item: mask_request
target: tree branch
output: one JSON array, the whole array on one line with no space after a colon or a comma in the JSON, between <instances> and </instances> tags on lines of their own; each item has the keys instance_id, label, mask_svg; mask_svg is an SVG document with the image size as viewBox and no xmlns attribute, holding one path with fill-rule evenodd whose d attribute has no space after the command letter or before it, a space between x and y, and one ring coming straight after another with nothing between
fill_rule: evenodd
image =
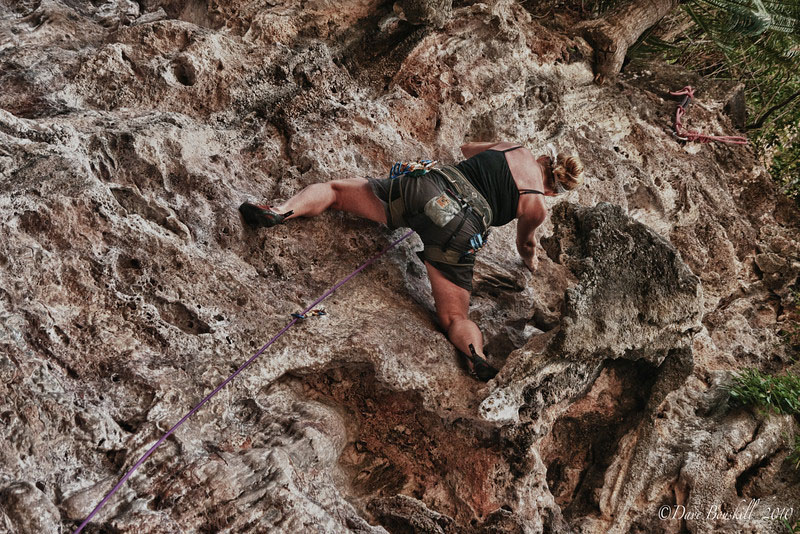
<instances>
[{"instance_id":1,"label":"tree branch","mask_svg":"<svg viewBox=\"0 0 800 534\"><path fill-rule=\"evenodd\" d=\"M794 100L800 97L800 89L783 101L773 106L761 115L757 121L747 126L748 130L758 129L762 127L766 121L768 117L776 111L790 104Z\"/></svg>"}]
</instances>

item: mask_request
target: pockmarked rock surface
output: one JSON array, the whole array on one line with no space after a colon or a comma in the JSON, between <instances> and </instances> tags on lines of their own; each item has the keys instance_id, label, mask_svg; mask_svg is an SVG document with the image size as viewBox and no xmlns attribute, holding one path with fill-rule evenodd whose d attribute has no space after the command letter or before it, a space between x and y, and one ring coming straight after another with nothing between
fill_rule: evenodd
<instances>
[{"instance_id":1,"label":"pockmarked rock surface","mask_svg":"<svg viewBox=\"0 0 800 534\"><path fill-rule=\"evenodd\" d=\"M589 47L525 11L531 6L513 1L347 0L343 1L26 0L0 3L0 463L0 533L72 532L151 445L300 311L367 259L403 234L337 211L257 232L245 228L236 209L243 200L282 200L310 184L343 177L384 175L394 161L424 157L456 162L462 142L512 139L535 149L551 141L585 161L586 186L564 198L550 200L551 216L540 231L539 268L530 275L514 252L515 223L494 231L476 266L471 315L484 331L490 360L502 370L488 385L471 380L435 319L430 289L413 235L323 302L327 315L299 322L164 442L87 526L86 533L483 533L782 532L776 517L800 518L800 480L788 457L797 427L794 419L728 406L726 389L732 371L749 365L779 373L792 358L780 336L795 302L800 268L797 209L778 194L749 147L677 144L668 131L675 105L667 92L691 83L700 98L691 112L692 127L725 134L734 128L723 109L728 88L697 79L671 67L630 65L614 85L593 85Z\"/></svg>"}]
</instances>

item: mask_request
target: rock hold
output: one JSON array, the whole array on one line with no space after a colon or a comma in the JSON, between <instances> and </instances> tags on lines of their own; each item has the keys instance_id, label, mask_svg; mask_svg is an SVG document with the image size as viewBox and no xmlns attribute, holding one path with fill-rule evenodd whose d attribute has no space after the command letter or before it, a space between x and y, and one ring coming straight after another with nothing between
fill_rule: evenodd
<instances>
[{"instance_id":1,"label":"rock hold","mask_svg":"<svg viewBox=\"0 0 800 534\"><path fill-rule=\"evenodd\" d=\"M690 344L693 333L699 330L703 302L700 281L680 258L680 253L666 240L645 226L628 217L620 207L605 203L589 208L562 203L553 212L555 233L542 244L554 261L566 264L576 271L580 283L567 291L561 331L555 342L561 355L573 359L604 357L645 358L657 366L669 350Z\"/></svg>"}]
</instances>

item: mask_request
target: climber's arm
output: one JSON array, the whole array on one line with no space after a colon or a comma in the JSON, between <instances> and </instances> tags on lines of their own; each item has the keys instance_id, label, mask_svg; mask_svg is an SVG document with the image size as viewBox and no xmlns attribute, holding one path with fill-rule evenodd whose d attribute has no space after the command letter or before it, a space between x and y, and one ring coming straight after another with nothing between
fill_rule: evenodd
<instances>
[{"instance_id":1,"label":"climber's arm","mask_svg":"<svg viewBox=\"0 0 800 534\"><path fill-rule=\"evenodd\" d=\"M531 271L535 270L538 262L536 258L536 241L535 232L537 227L541 225L547 215L544 209L536 209L529 214L525 214L519 218L517 228L517 237L516 241L517 249L526 267Z\"/></svg>"}]
</instances>

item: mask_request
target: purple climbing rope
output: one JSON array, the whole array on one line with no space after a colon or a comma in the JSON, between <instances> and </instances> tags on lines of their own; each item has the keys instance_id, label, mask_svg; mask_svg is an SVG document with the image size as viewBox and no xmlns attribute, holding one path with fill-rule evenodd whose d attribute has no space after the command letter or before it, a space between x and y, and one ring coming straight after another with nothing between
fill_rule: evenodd
<instances>
[{"instance_id":1,"label":"purple climbing rope","mask_svg":"<svg viewBox=\"0 0 800 534\"><path fill-rule=\"evenodd\" d=\"M122 478L100 502L74 532L73 534L79 534L90 521L120 488L134 472L170 435L217 393L255 360L273 343L295 324L299 321L300 317L295 317L252 356L185 415L171 428L140 458ZM304 315L329 296L340 287L368 266L373 263L391 249L414 233L413 229L393 242L377 254L364 263L346 277L337 283L303 311L300 315Z\"/></svg>"}]
</instances>

